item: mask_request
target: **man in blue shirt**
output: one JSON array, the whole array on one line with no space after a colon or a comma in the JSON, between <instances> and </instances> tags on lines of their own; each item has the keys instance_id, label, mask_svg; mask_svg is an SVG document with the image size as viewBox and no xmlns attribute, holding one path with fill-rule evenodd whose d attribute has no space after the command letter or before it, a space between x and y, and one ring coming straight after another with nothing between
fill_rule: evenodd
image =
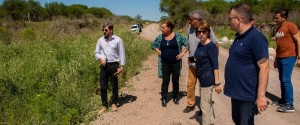
<instances>
[{"instance_id":1,"label":"man in blue shirt","mask_svg":"<svg viewBox=\"0 0 300 125\"><path fill-rule=\"evenodd\" d=\"M237 32L236 37L230 48L229 52L229 56L225 68L225 78L224 95L231 97L232 111L232 119L236 125L254 125L254 115L259 112L266 110L267 106L267 101L265 95L267 87L268 81L269 72L268 49L268 42L265 36L255 28L251 24L252 13L251 8L248 4L239 4L233 7L232 7L229 15L229 19L230 25L233 30Z\"/></svg>"}]
</instances>

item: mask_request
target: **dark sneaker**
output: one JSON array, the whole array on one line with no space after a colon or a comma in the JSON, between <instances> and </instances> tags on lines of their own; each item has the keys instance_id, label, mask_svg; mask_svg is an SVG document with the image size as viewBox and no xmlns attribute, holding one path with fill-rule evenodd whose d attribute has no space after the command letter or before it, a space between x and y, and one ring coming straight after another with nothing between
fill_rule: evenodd
<instances>
[{"instance_id":1,"label":"dark sneaker","mask_svg":"<svg viewBox=\"0 0 300 125\"><path fill-rule=\"evenodd\" d=\"M195 106L188 106L182 111L185 113L189 113L189 112L194 110L195 108Z\"/></svg>"},{"instance_id":2,"label":"dark sneaker","mask_svg":"<svg viewBox=\"0 0 300 125\"><path fill-rule=\"evenodd\" d=\"M277 111L280 112L287 113L291 113L295 112L294 107L288 104L284 104L286 105L283 105L277 108Z\"/></svg>"},{"instance_id":3,"label":"dark sneaker","mask_svg":"<svg viewBox=\"0 0 300 125\"><path fill-rule=\"evenodd\" d=\"M285 101L281 99L279 99L279 100L274 102L274 104L277 104L275 105L281 106L285 105Z\"/></svg>"}]
</instances>

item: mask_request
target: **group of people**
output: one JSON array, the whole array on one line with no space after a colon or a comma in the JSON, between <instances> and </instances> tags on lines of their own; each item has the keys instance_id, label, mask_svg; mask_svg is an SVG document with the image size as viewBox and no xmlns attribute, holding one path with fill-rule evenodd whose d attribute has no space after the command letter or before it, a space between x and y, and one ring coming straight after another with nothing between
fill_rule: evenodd
<instances>
[{"instance_id":1,"label":"group of people","mask_svg":"<svg viewBox=\"0 0 300 125\"><path fill-rule=\"evenodd\" d=\"M160 26L162 32L151 44L151 48L157 52L158 58L158 77L162 78L161 91L161 103L163 107L167 107L167 99L169 83L171 78L173 87L172 95L174 104L179 104L179 78L181 74L182 64L182 59L187 52L189 52L188 62L189 64L187 86L187 106L182 112L187 113L195 109L195 87L198 79L200 83L200 87L202 119L202 125L209 125L215 123L212 96L213 91L221 93L223 88L220 86L218 61L219 45L210 24L204 20L199 10L194 10L189 13L189 22L190 26L188 30L188 39L174 31L174 24L168 20L163 20ZM247 4L241 3L231 7L228 19L232 29L236 32L234 41L229 50L229 56L225 66L225 77L224 94L231 98L232 120L237 125L253 125L255 115L266 110L269 105L265 96L268 83L269 72L268 47L268 42L265 36L253 26L253 19L251 7ZM282 10L276 12L274 18L278 25L276 36L276 59L273 67L278 68L281 87L281 97L278 101L279 107L276 109L280 112L294 112L293 99L293 89L291 81L292 71L296 61L300 68L300 40L298 28L294 23L287 21L288 11ZM100 82L102 103L103 107L99 112L104 112L108 107L107 94L108 82L110 79L113 86L112 93L112 110L117 110L118 88L118 74L121 73L125 64L125 55L124 46L121 38L113 34L113 24L104 22L103 29L104 36L98 40L95 52L96 59L101 62Z\"/></svg>"}]
</instances>

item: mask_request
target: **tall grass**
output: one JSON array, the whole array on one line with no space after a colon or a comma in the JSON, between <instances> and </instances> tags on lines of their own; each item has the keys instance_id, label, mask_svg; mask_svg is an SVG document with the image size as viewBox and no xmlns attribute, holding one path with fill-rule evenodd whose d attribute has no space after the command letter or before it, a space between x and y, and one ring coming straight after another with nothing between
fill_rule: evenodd
<instances>
[{"instance_id":1,"label":"tall grass","mask_svg":"<svg viewBox=\"0 0 300 125\"><path fill-rule=\"evenodd\" d=\"M14 35L19 38L7 45L0 42L0 124L78 124L90 120L94 118L101 103L100 96L96 94L95 90L99 84L99 61L95 61L94 52L95 46L98 38L102 36L100 31L100 27L85 33L80 33L76 35L64 34L60 32L53 32L56 30L49 30L50 23L44 23L40 24L32 24ZM129 78L139 73L141 67L141 63L149 54L150 49L149 42L143 40L136 35L130 32L126 29L119 29L117 24L115 27L116 34L122 38L125 44L127 63L120 79L120 86L124 86L125 81ZM123 28L127 27L119 25Z\"/></svg>"}]
</instances>

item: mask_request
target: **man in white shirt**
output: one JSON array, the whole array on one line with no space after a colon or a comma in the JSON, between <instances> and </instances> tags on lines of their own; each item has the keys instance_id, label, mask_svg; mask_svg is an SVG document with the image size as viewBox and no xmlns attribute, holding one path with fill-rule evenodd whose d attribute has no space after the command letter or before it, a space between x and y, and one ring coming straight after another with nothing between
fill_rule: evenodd
<instances>
[{"instance_id":1,"label":"man in white shirt","mask_svg":"<svg viewBox=\"0 0 300 125\"><path fill-rule=\"evenodd\" d=\"M100 61L101 63L100 70L100 78L101 96L102 104L103 108L98 113L102 113L107 110L108 106L107 95L108 84L109 80L111 81L112 85L112 103L111 107L113 111L117 111L118 92L118 76L122 71L126 61L125 58L125 51L123 42L121 38L113 34L113 24L109 22L103 24L102 29L104 36L101 37L98 41L96 46L95 53L96 59Z\"/></svg>"}]
</instances>

